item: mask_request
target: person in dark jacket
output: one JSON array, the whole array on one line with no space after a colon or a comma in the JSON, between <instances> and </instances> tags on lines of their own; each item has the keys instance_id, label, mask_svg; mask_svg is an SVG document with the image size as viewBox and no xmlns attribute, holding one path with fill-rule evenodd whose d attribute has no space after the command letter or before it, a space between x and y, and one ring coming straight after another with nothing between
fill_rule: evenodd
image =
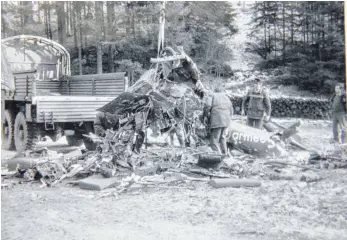
<instances>
[{"instance_id":1,"label":"person in dark jacket","mask_svg":"<svg viewBox=\"0 0 347 240\"><path fill-rule=\"evenodd\" d=\"M109 129L117 129L119 124L118 117L115 115L114 115L107 113L102 112L98 112L94 121L94 126L95 134L102 137L105 137L106 130Z\"/></svg>"},{"instance_id":2,"label":"person in dark jacket","mask_svg":"<svg viewBox=\"0 0 347 240\"><path fill-rule=\"evenodd\" d=\"M256 77L254 87L249 91L248 91L242 102L242 115L244 115L247 106L247 125L255 128L262 129L263 127L263 121L269 121L271 113L271 103L269 95L267 91L263 88L261 80Z\"/></svg>"},{"instance_id":3,"label":"person in dark jacket","mask_svg":"<svg viewBox=\"0 0 347 240\"><path fill-rule=\"evenodd\" d=\"M228 126L231 120L231 116L233 115L233 108L232 103L229 97L224 93L220 87L216 87L215 92L212 96L210 115L210 136L211 146L212 150L216 151L226 156L227 152L227 144Z\"/></svg>"},{"instance_id":4,"label":"person in dark jacket","mask_svg":"<svg viewBox=\"0 0 347 240\"><path fill-rule=\"evenodd\" d=\"M332 105L333 127L333 137L335 142L340 143L346 143L347 141L346 131L347 126L346 117L346 93L342 87L342 86L338 84L338 85L335 86L335 92L332 98L331 99Z\"/></svg>"}]
</instances>

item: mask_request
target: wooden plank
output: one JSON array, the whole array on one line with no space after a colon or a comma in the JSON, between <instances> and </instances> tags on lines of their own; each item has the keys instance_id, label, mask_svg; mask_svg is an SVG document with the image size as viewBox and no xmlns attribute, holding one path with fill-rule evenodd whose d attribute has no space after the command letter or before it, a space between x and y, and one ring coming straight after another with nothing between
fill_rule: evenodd
<instances>
[{"instance_id":1,"label":"wooden plank","mask_svg":"<svg viewBox=\"0 0 347 240\"><path fill-rule=\"evenodd\" d=\"M92 90L92 87L90 86L71 86L70 89L70 91L81 90L81 89L88 90Z\"/></svg>"},{"instance_id":2,"label":"wooden plank","mask_svg":"<svg viewBox=\"0 0 347 240\"><path fill-rule=\"evenodd\" d=\"M112 73L98 74L82 75L78 75L70 76L69 79L80 79L91 78L89 79L93 78L97 79L102 78L107 78L112 77L117 78L124 77L126 73L124 72L118 72L116 73Z\"/></svg>"},{"instance_id":3,"label":"wooden plank","mask_svg":"<svg viewBox=\"0 0 347 240\"><path fill-rule=\"evenodd\" d=\"M124 85L122 82L121 84L115 83L110 83L108 84L97 84L94 86L99 87L108 87L123 88L124 86Z\"/></svg>"},{"instance_id":4,"label":"wooden plank","mask_svg":"<svg viewBox=\"0 0 347 240\"><path fill-rule=\"evenodd\" d=\"M81 89L92 89L92 87L91 86L81 85L77 86L79 85L72 85L71 87L70 85L70 90Z\"/></svg>"},{"instance_id":5,"label":"wooden plank","mask_svg":"<svg viewBox=\"0 0 347 240\"><path fill-rule=\"evenodd\" d=\"M60 101L62 102L54 102L47 104L49 103L44 103L46 105L42 105L43 103L39 103L41 104L40 108L50 108L50 107L58 105L62 107L63 110L64 106L66 108L70 108L76 106L76 105L86 107L90 106L107 104L109 102L99 102L95 103L91 102L87 103L88 102L82 103L84 102L75 102L75 104L71 104L64 102Z\"/></svg>"},{"instance_id":6,"label":"wooden plank","mask_svg":"<svg viewBox=\"0 0 347 240\"><path fill-rule=\"evenodd\" d=\"M77 95L79 94L80 95L90 95L91 97L91 91L73 91L75 92L70 92L70 95L78 94Z\"/></svg>"},{"instance_id":7,"label":"wooden plank","mask_svg":"<svg viewBox=\"0 0 347 240\"><path fill-rule=\"evenodd\" d=\"M103 91L118 91L123 92L124 90L125 89L117 88L96 88L96 91L102 92Z\"/></svg>"},{"instance_id":8,"label":"wooden plank","mask_svg":"<svg viewBox=\"0 0 347 240\"><path fill-rule=\"evenodd\" d=\"M22 81L24 82L15 82L15 86L26 86L26 81ZM33 85L33 83L29 81L28 84L29 85Z\"/></svg>"},{"instance_id":9,"label":"wooden plank","mask_svg":"<svg viewBox=\"0 0 347 240\"><path fill-rule=\"evenodd\" d=\"M69 119L67 118L75 119L79 118L83 119L83 117L88 118L95 118L96 114L96 109L90 111L93 111L89 113L78 113L72 114L74 113L68 114L60 114L62 113L56 114L54 110L49 111L49 112L53 112L53 120L64 119ZM40 114L42 115L38 118L43 118L43 114Z\"/></svg>"},{"instance_id":10,"label":"wooden plank","mask_svg":"<svg viewBox=\"0 0 347 240\"><path fill-rule=\"evenodd\" d=\"M97 91L99 92L95 92L95 94L110 94L114 95L115 94L119 94L119 95L123 92L119 91Z\"/></svg>"},{"instance_id":11,"label":"wooden plank","mask_svg":"<svg viewBox=\"0 0 347 240\"><path fill-rule=\"evenodd\" d=\"M118 87L116 86L107 86L109 87L105 86L96 86L96 89L123 89L123 86Z\"/></svg>"},{"instance_id":12,"label":"wooden plank","mask_svg":"<svg viewBox=\"0 0 347 240\"><path fill-rule=\"evenodd\" d=\"M108 78L92 78L78 79L69 79L70 82L89 82L93 80L91 79L95 79L94 80L99 82L102 81L119 81L124 80L124 77L110 77Z\"/></svg>"},{"instance_id":13,"label":"wooden plank","mask_svg":"<svg viewBox=\"0 0 347 240\"><path fill-rule=\"evenodd\" d=\"M24 81L27 77L28 76L30 80L34 81L35 77L36 76L31 75L33 76L27 75L21 75L19 76L15 76L16 78L16 80L20 81Z\"/></svg>"},{"instance_id":14,"label":"wooden plank","mask_svg":"<svg viewBox=\"0 0 347 240\"><path fill-rule=\"evenodd\" d=\"M114 82L120 83L124 83L124 79L114 79L110 80L95 80L96 83L100 84Z\"/></svg>"},{"instance_id":15,"label":"wooden plank","mask_svg":"<svg viewBox=\"0 0 347 240\"><path fill-rule=\"evenodd\" d=\"M60 88L60 86L58 85L44 85L46 86L40 85L36 85L37 88Z\"/></svg>"}]
</instances>

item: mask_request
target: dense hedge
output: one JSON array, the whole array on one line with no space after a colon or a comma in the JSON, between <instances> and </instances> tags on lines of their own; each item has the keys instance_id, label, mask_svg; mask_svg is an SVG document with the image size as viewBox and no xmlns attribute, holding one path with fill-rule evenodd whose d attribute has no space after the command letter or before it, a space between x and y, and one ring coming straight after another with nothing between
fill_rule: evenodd
<instances>
[{"instance_id":1,"label":"dense hedge","mask_svg":"<svg viewBox=\"0 0 347 240\"><path fill-rule=\"evenodd\" d=\"M330 119L330 109L331 103L326 99L304 98L296 98L290 97L292 98L278 97L271 97L272 112L271 117L293 117L297 118L320 119ZM231 96L233 103L235 114L241 114L242 96L238 95Z\"/></svg>"}]
</instances>

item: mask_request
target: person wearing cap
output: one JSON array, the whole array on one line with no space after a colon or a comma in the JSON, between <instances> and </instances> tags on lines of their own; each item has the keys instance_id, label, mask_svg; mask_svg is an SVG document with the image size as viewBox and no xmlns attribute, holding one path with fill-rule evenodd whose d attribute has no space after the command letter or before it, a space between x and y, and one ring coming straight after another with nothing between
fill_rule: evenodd
<instances>
[{"instance_id":1,"label":"person wearing cap","mask_svg":"<svg viewBox=\"0 0 347 240\"><path fill-rule=\"evenodd\" d=\"M217 86L212 96L210 104L210 142L212 150L216 151L220 154L226 155L228 154L227 149L227 145L228 125L230 124L231 118L233 114L233 107L232 103L230 99L225 92L223 92L221 87Z\"/></svg>"},{"instance_id":2,"label":"person wearing cap","mask_svg":"<svg viewBox=\"0 0 347 240\"><path fill-rule=\"evenodd\" d=\"M333 138L336 143L345 143L347 139L346 132L347 125L346 118L346 93L343 88L344 87L339 84L338 83L335 87L335 92L331 99L332 104L333 130Z\"/></svg>"},{"instance_id":3,"label":"person wearing cap","mask_svg":"<svg viewBox=\"0 0 347 240\"><path fill-rule=\"evenodd\" d=\"M270 98L268 92L263 87L261 79L257 78L254 80L254 84L253 88L248 91L242 102L242 115L245 115L245 111L247 107L247 125L255 128L262 129L263 125L263 121L269 121L271 113L271 103Z\"/></svg>"}]
</instances>

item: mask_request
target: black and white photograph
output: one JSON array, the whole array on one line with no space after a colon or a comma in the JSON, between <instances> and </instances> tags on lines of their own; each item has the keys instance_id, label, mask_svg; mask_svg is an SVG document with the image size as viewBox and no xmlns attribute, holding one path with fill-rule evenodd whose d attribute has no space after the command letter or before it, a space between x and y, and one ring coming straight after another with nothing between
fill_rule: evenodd
<instances>
[{"instance_id":1,"label":"black and white photograph","mask_svg":"<svg viewBox=\"0 0 347 240\"><path fill-rule=\"evenodd\" d=\"M343 1L1 1L1 240L57 240L66 239L77 240L153 240L231 240L285 239L300 240L347 240L347 142L345 26L345 5Z\"/></svg>"}]
</instances>

